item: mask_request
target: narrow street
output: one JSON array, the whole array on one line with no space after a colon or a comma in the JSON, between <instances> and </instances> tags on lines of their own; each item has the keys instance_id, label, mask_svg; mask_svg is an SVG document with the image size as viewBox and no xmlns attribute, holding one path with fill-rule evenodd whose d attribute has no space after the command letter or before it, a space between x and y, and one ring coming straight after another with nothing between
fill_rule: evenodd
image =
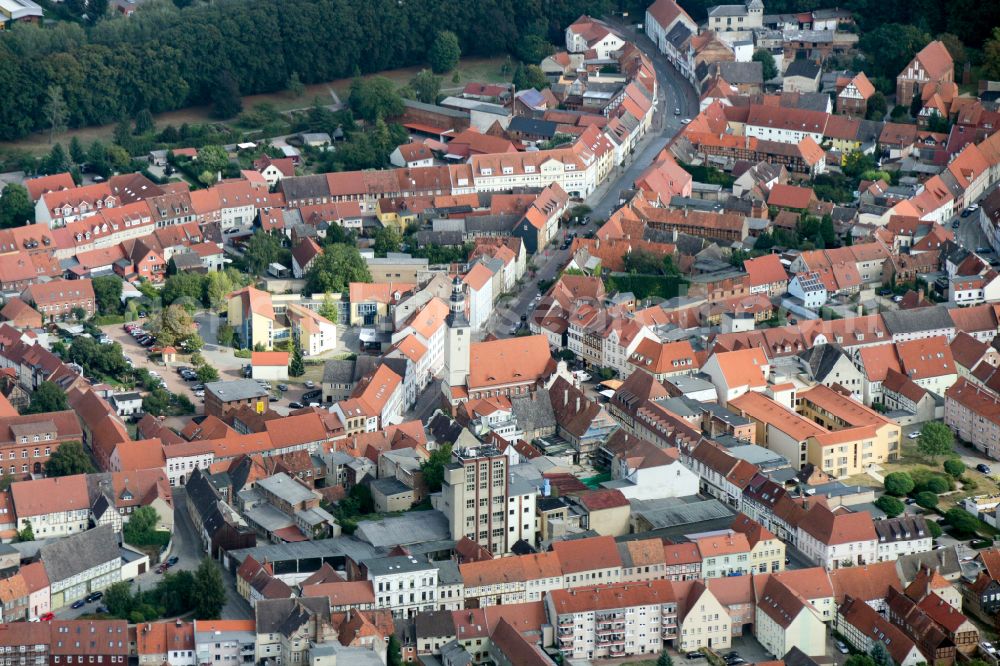
<instances>
[{"instance_id":1,"label":"narrow street","mask_svg":"<svg viewBox=\"0 0 1000 666\"><path fill-rule=\"evenodd\" d=\"M619 206L620 191L631 187L636 179L652 162L655 157L684 126L682 120L698 114L699 102L693 87L656 49L651 40L633 26L626 26L613 20L607 20L639 47L652 61L657 74L658 86L658 97L650 129L638 143L636 151L626 159L626 166L617 168L615 175L599 186L584 203L592 209L590 216L593 221L585 225L562 228L557 238L560 242L570 230L582 236L596 230L597 224L606 220ZM570 253L557 247L550 247L537 254L532 261L536 268L534 279L526 279L520 290L510 299L497 306L485 329L498 337L509 337L511 328L519 323L522 315L530 315L530 304L533 297L539 293L538 282L552 280L567 262Z\"/></svg>"}]
</instances>

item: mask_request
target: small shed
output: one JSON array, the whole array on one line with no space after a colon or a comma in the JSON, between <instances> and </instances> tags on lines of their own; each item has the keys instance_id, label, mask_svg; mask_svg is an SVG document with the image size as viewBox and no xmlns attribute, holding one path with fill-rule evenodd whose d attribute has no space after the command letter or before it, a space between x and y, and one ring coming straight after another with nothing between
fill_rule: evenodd
<instances>
[{"instance_id":1,"label":"small shed","mask_svg":"<svg viewBox=\"0 0 1000 666\"><path fill-rule=\"evenodd\" d=\"M289 353L282 351L272 351L268 352L252 352L251 357L251 377L254 379L273 380L288 380L288 375Z\"/></svg>"},{"instance_id":2,"label":"small shed","mask_svg":"<svg viewBox=\"0 0 1000 666\"><path fill-rule=\"evenodd\" d=\"M165 364L170 364L176 362L177 358L177 349L172 346L167 346L162 349L161 353L162 359Z\"/></svg>"}]
</instances>

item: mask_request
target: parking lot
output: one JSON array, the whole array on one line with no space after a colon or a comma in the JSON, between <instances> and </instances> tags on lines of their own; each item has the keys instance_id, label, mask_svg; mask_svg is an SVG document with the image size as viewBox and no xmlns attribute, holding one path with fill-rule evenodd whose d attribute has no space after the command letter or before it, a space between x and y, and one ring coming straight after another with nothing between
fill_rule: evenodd
<instances>
[{"instance_id":1,"label":"parking lot","mask_svg":"<svg viewBox=\"0 0 1000 666\"><path fill-rule=\"evenodd\" d=\"M103 326L101 330L113 341L120 343L124 356L131 360L136 368L143 368L159 376L166 385L167 390L173 393L187 395L195 404L198 412L202 412L200 400L194 397L191 387L194 383L186 383L173 369L165 367L162 362L151 360L148 348L142 346L130 335L123 328L121 324Z\"/></svg>"}]
</instances>

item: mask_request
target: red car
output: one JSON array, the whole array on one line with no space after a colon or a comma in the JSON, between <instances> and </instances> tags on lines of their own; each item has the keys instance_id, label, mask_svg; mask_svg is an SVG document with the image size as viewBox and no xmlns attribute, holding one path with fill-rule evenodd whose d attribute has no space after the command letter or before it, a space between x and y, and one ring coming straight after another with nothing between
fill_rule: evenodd
<instances>
[{"instance_id":1,"label":"red car","mask_svg":"<svg viewBox=\"0 0 1000 666\"><path fill-rule=\"evenodd\" d=\"M50 621L54 619L55 617L54 613L50 612L47 612L40 616L39 620L42 621Z\"/></svg>"}]
</instances>

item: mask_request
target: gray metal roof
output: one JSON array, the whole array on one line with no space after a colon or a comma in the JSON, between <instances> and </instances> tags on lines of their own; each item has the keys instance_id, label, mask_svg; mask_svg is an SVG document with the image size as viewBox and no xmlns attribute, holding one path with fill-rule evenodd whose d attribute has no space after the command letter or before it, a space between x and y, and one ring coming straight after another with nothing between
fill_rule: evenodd
<instances>
[{"instance_id":1,"label":"gray metal roof","mask_svg":"<svg viewBox=\"0 0 1000 666\"><path fill-rule=\"evenodd\" d=\"M393 574L432 570L436 571L436 567L428 561L406 556L394 556L370 559L363 562L370 575L375 576L393 575Z\"/></svg>"},{"instance_id":2,"label":"gray metal roof","mask_svg":"<svg viewBox=\"0 0 1000 666\"><path fill-rule=\"evenodd\" d=\"M412 489L407 486L400 481L394 478L389 477L372 481L369 485L373 491L376 490L385 497L412 492Z\"/></svg>"},{"instance_id":3,"label":"gray metal roof","mask_svg":"<svg viewBox=\"0 0 1000 666\"><path fill-rule=\"evenodd\" d=\"M205 391L214 395L222 402L226 402L238 400L245 400L268 396L267 391L262 387L254 379L239 379L226 381L212 382L205 384Z\"/></svg>"},{"instance_id":4,"label":"gray metal roof","mask_svg":"<svg viewBox=\"0 0 1000 666\"><path fill-rule=\"evenodd\" d=\"M256 482L257 486L293 505L310 500L315 498L315 494L307 488L284 473L282 472Z\"/></svg>"},{"instance_id":5,"label":"gray metal roof","mask_svg":"<svg viewBox=\"0 0 1000 666\"><path fill-rule=\"evenodd\" d=\"M708 17L715 17L748 16L748 11L746 6L742 4L737 5L721 5L708 8Z\"/></svg>"},{"instance_id":6,"label":"gray metal roof","mask_svg":"<svg viewBox=\"0 0 1000 666\"><path fill-rule=\"evenodd\" d=\"M691 525L707 521L731 517L733 513L721 502L714 499L689 502L673 499L669 501L661 500L635 500L631 501L633 514L641 515L655 529L667 528Z\"/></svg>"},{"instance_id":7,"label":"gray metal roof","mask_svg":"<svg viewBox=\"0 0 1000 666\"><path fill-rule=\"evenodd\" d=\"M378 520L362 521L355 532L355 536L377 548L385 548L397 545L405 545L427 541L447 540L450 536L448 521L444 514L435 510L408 513L400 516L389 517Z\"/></svg>"},{"instance_id":8,"label":"gray metal roof","mask_svg":"<svg viewBox=\"0 0 1000 666\"><path fill-rule=\"evenodd\" d=\"M349 384L353 382L355 363L355 359L336 359L334 360L327 360L324 365L322 383L327 384Z\"/></svg>"}]
</instances>

